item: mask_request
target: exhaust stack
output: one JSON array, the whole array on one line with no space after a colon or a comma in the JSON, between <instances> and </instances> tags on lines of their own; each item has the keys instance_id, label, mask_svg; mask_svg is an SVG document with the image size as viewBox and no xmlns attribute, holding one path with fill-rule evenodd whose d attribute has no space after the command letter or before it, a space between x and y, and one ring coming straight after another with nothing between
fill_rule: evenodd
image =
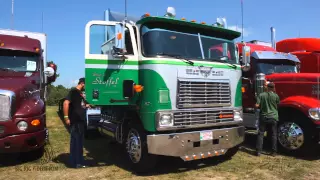
<instances>
[{"instance_id":1,"label":"exhaust stack","mask_svg":"<svg viewBox=\"0 0 320 180\"><path fill-rule=\"evenodd\" d=\"M276 45L275 34L275 28L271 27L271 40L272 48L276 49Z\"/></svg>"}]
</instances>

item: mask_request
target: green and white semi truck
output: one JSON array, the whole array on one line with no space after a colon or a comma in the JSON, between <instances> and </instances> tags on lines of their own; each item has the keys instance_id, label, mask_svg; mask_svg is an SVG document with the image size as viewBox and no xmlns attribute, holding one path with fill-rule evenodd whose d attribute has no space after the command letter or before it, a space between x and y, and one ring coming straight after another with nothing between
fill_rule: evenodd
<instances>
[{"instance_id":1,"label":"green and white semi truck","mask_svg":"<svg viewBox=\"0 0 320 180\"><path fill-rule=\"evenodd\" d=\"M119 21L91 21L87 23L85 31L85 63L86 95L88 102L100 107L102 119L99 123L99 131L111 137L119 143L125 145L128 158L136 172L148 171L155 166L158 155L179 157L186 161L222 155L233 157L244 140L244 131L242 113L241 68L248 67L248 63L241 67L239 61L237 46L233 39L240 37L240 33L223 27L224 22L210 25L175 18L175 12L174 8L169 8L164 16L152 16L145 14L138 20L134 22L124 15L115 14L114 17L124 17Z\"/></svg>"}]
</instances>

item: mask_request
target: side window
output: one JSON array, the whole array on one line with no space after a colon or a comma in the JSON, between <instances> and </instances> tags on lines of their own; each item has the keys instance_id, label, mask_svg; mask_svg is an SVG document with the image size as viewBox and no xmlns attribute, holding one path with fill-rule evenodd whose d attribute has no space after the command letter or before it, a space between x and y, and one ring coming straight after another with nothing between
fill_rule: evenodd
<instances>
[{"instance_id":1,"label":"side window","mask_svg":"<svg viewBox=\"0 0 320 180\"><path fill-rule=\"evenodd\" d=\"M99 54L112 55L113 46L115 46L115 37L116 39L115 26L113 25L107 25L109 26L103 25L93 25L90 27L89 44L89 53L92 54ZM129 55L133 55L133 50L131 38L130 33L128 28L126 28L125 33L125 45L127 52Z\"/></svg>"},{"instance_id":2,"label":"side window","mask_svg":"<svg viewBox=\"0 0 320 180\"><path fill-rule=\"evenodd\" d=\"M92 25L90 28L90 33L89 40L90 38L89 45L89 53L92 54L107 54L111 53L112 47L114 46L115 40L115 26L109 25L110 26L100 25Z\"/></svg>"}]
</instances>

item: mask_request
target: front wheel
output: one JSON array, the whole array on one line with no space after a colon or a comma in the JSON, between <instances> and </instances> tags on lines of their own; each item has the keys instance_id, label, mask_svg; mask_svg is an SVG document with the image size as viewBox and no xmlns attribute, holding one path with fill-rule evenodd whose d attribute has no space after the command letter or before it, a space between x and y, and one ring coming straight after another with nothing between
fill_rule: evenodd
<instances>
[{"instance_id":1,"label":"front wheel","mask_svg":"<svg viewBox=\"0 0 320 180\"><path fill-rule=\"evenodd\" d=\"M131 127L130 127L127 134L126 145L126 151L132 166L133 170L138 173L140 173L147 172L151 170L155 167L157 159L156 155L149 154L147 148L146 135L143 130L144 129L137 127L139 126L133 126Z\"/></svg>"},{"instance_id":2,"label":"front wheel","mask_svg":"<svg viewBox=\"0 0 320 180\"><path fill-rule=\"evenodd\" d=\"M279 148L283 151L287 153L300 154L306 152L306 151L309 146L308 146L311 139L310 132L308 132L307 126L305 121L309 120L307 119L302 119L302 116L299 122L297 118L292 118L292 120L287 120L283 122L280 122L278 126L278 143L280 147Z\"/></svg>"}]
</instances>

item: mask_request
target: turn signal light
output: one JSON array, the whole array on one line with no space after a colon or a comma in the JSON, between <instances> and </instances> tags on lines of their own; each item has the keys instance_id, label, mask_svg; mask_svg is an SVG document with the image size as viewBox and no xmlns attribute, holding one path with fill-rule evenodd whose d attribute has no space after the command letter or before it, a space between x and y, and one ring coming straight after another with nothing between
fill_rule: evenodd
<instances>
[{"instance_id":1,"label":"turn signal light","mask_svg":"<svg viewBox=\"0 0 320 180\"><path fill-rule=\"evenodd\" d=\"M241 89L243 94L245 92L245 88L243 87Z\"/></svg>"},{"instance_id":2,"label":"turn signal light","mask_svg":"<svg viewBox=\"0 0 320 180\"><path fill-rule=\"evenodd\" d=\"M36 126L40 125L40 120L36 119L31 121L31 125Z\"/></svg>"},{"instance_id":3,"label":"turn signal light","mask_svg":"<svg viewBox=\"0 0 320 180\"><path fill-rule=\"evenodd\" d=\"M38 52L41 50L39 48L35 48L35 51Z\"/></svg>"},{"instance_id":4,"label":"turn signal light","mask_svg":"<svg viewBox=\"0 0 320 180\"><path fill-rule=\"evenodd\" d=\"M232 114L221 114L220 113L219 118L233 118L235 116Z\"/></svg>"},{"instance_id":5,"label":"turn signal light","mask_svg":"<svg viewBox=\"0 0 320 180\"><path fill-rule=\"evenodd\" d=\"M4 45L3 41L2 43L1 41L0 46L3 47Z\"/></svg>"},{"instance_id":6,"label":"turn signal light","mask_svg":"<svg viewBox=\"0 0 320 180\"><path fill-rule=\"evenodd\" d=\"M144 88L142 85L134 85L134 88L135 92L142 92Z\"/></svg>"},{"instance_id":7,"label":"turn signal light","mask_svg":"<svg viewBox=\"0 0 320 180\"><path fill-rule=\"evenodd\" d=\"M208 151L208 156L211 157L213 155L209 152Z\"/></svg>"}]
</instances>

